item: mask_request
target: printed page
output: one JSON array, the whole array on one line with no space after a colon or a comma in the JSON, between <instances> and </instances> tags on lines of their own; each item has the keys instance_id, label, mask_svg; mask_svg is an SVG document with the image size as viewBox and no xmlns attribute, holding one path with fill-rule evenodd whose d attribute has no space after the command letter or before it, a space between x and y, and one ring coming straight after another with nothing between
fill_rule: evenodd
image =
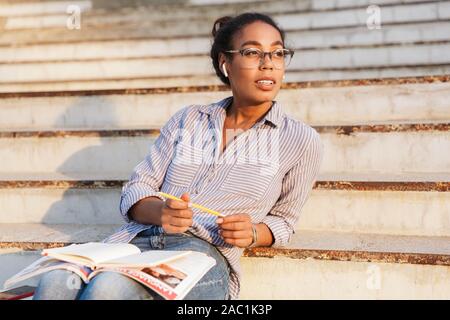
<instances>
[{"instance_id":1,"label":"printed page","mask_svg":"<svg viewBox=\"0 0 450 320\"><path fill-rule=\"evenodd\" d=\"M91 279L97 275L98 273L107 271L110 272L116 272L124 275L138 282L151 289L162 297L167 300L175 300L179 299L178 294L173 288L164 282L153 276L148 272L149 268L145 268L141 270L137 269L125 268L106 268L104 269L98 269L91 273L89 279Z\"/></svg>"},{"instance_id":2,"label":"printed page","mask_svg":"<svg viewBox=\"0 0 450 320\"><path fill-rule=\"evenodd\" d=\"M145 252L124 257L108 261L97 265L96 268L105 267L115 267L138 268L142 268L154 266L163 263L169 262L182 257L188 255L192 253L192 251L175 251L151 250Z\"/></svg>"},{"instance_id":3,"label":"printed page","mask_svg":"<svg viewBox=\"0 0 450 320\"><path fill-rule=\"evenodd\" d=\"M4 289L10 288L16 284L20 282L42 274L54 270L59 269L63 269L71 271L78 275L86 284L88 281L88 277L92 270L84 266L79 265L71 263L62 262L58 260L48 257L42 257L12 277L5 281L4 285Z\"/></svg>"},{"instance_id":4,"label":"printed page","mask_svg":"<svg viewBox=\"0 0 450 320\"><path fill-rule=\"evenodd\" d=\"M97 264L103 262L121 257L140 253L140 249L134 245L126 243L98 243L90 242L90 243L70 245L66 247L43 250L42 254L64 261L83 264L92 267Z\"/></svg>"},{"instance_id":5,"label":"printed page","mask_svg":"<svg viewBox=\"0 0 450 320\"><path fill-rule=\"evenodd\" d=\"M185 279L180 279L179 283L174 288L178 295L177 299L183 299L187 294L195 285L216 263L215 259L203 253L194 251L189 255L179 259L166 263L163 267L162 274L167 273L170 277L170 272L167 270L176 270L186 275ZM177 276L175 276L174 274L173 277L170 278L173 284L176 280L172 279ZM150 268L155 271L159 271L157 267Z\"/></svg>"},{"instance_id":6,"label":"printed page","mask_svg":"<svg viewBox=\"0 0 450 320\"><path fill-rule=\"evenodd\" d=\"M118 268L104 268L95 270L89 277L90 279L100 272L109 271L121 273L137 281L153 290L165 299L174 300L179 300L184 298L187 294L195 285L216 263L215 259L203 253L193 251L191 253L173 261L155 266L138 269L126 268L116 267Z\"/></svg>"}]
</instances>

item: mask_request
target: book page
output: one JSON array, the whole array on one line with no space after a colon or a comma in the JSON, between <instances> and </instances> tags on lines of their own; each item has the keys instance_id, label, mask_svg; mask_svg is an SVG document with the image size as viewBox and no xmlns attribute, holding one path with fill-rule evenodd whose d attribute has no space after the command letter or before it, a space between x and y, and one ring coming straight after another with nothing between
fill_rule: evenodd
<instances>
[{"instance_id":1,"label":"book page","mask_svg":"<svg viewBox=\"0 0 450 320\"><path fill-rule=\"evenodd\" d=\"M149 270L149 267L142 270L129 268L119 268L112 268L98 269L92 272L89 278L91 279L97 275L98 273L107 271L110 272L114 272L122 274L138 282L152 290L162 297L167 300L175 300L179 299L178 294L172 287L168 285L164 282L157 278L152 276L149 272L144 272L143 270Z\"/></svg>"},{"instance_id":2,"label":"book page","mask_svg":"<svg viewBox=\"0 0 450 320\"><path fill-rule=\"evenodd\" d=\"M193 251L192 254L186 256L182 258L172 261L163 265L162 274L167 273L168 270L176 270L185 274L187 276L179 282L175 288L174 288L178 295L177 299L183 299L187 294L195 285L216 263L215 259L201 252L197 252ZM154 267L155 268L151 268L156 271L161 271Z\"/></svg>"},{"instance_id":3,"label":"book page","mask_svg":"<svg viewBox=\"0 0 450 320\"><path fill-rule=\"evenodd\" d=\"M104 268L98 269L89 275L89 279L95 277L98 273L108 271L120 273L133 279L153 290L165 299L172 300L179 300L184 298L187 294L195 285L216 263L215 259L203 253L192 251L191 253L180 258L167 263L159 264L155 266L138 269L117 267L118 268Z\"/></svg>"},{"instance_id":4,"label":"book page","mask_svg":"<svg viewBox=\"0 0 450 320\"><path fill-rule=\"evenodd\" d=\"M170 251L154 250L150 250L145 252L137 254L127 256L116 259L106 261L106 262L98 264L95 268L106 267L118 267L137 268L141 268L150 267L177 259L192 253L192 251Z\"/></svg>"},{"instance_id":5,"label":"book page","mask_svg":"<svg viewBox=\"0 0 450 320\"><path fill-rule=\"evenodd\" d=\"M68 262L79 263L92 267L99 263L126 256L140 253L140 249L134 245L126 243L99 243L91 242L89 243L72 245L60 248L56 248L43 250L42 254L45 255Z\"/></svg>"},{"instance_id":6,"label":"book page","mask_svg":"<svg viewBox=\"0 0 450 320\"><path fill-rule=\"evenodd\" d=\"M71 263L62 262L58 260L48 257L42 257L21 271L4 282L4 288L10 288L16 284L20 282L42 274L53 270L60 269L68 270L73 272L79 276L86 284L88 281L88 276L93 271L89 268L79 265Z\"/></svg>"}]
</instances>

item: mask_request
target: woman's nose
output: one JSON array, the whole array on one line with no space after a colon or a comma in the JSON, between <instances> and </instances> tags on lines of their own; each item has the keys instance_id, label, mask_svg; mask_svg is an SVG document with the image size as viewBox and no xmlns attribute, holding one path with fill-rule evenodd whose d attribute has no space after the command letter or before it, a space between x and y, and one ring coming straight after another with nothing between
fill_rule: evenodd
<instances>
[{"instance_id":1,"label":"woman's nose","mask_svg":"<svg viewBox=\"0 0 450 320\"><path fill-rule=\"evenodd\" d=\"M273 69L273 63L270 56L267 54L266 54L263 59L264 60L260 60L260 67L262 67L264 69L268 68L269 69Z\"/></svg>"}]
</instances>

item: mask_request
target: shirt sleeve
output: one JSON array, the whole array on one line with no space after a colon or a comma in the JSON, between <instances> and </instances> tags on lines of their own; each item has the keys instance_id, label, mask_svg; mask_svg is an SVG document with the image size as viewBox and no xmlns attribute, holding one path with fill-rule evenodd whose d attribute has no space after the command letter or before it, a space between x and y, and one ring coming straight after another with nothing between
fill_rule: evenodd
<instances>
[{"instance_id":1,"label":"shirt sleeve","mask_svg":"<svg viewBox=\"0 0 450 320\"><path fill-rule=\"evenodd\" d=\"M126 222L130 222L128 212L131 207L143 198L154 196L164 200L158 193L163 182L168 167L173 157L178 128L181 118L184 112L188 107L184 107L172 116L166 124L161 128L159 136L151 146L149 151L144 160L135 167L129 181L123 186L120 201L120 211L122 216Z\"/></svg>"},{"instance_id":2,"label":"shirt sleeve","mask_svg":"<svg viewBox=\"0 0 450 320\"><path fill-rule=\"evenodd\" d=\"M276 203L268 214L262 221L268 226L272 233L274 238L273 247L282 247L288 244L294 231L297 222L302 208L309 196L315 182L317 178L323 157L324 148L319 134L314 130L300 159L285 175L283 182L280 196Z\"/></svg>"}]
</instances>

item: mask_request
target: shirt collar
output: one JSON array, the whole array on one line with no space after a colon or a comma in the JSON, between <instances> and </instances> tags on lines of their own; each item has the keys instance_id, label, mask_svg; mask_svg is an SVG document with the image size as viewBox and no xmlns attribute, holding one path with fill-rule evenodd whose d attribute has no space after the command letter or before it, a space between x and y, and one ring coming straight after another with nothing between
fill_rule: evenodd
<instances>
[{"instance_id":1,"label":"shirt collar","mask_svg":"<svg viewBox=\"0 0 450 320\"><path fill-rule=\"evenodd\" d=\"M231 105L234 96L230 96L224 99L217 102L207 105L202 106L200 109L201 112L208 114L215 119L222 114L221 113L225 114L225 109ZM268 121L275 125L276 127L280 126L283 118L283 111L279 102L273 100L273 105L264 117L263 121Z\"/></svg>"}]
</instances>

